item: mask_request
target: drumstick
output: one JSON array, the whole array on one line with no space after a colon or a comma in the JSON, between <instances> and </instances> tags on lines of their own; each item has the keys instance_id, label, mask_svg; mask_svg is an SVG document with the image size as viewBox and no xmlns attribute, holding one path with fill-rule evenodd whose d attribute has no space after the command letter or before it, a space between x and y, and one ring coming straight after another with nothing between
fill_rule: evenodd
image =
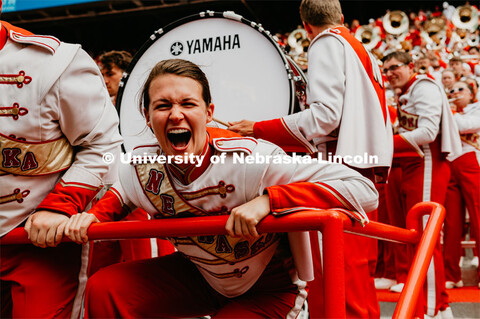
<instances>
[{"instance_id":1,"label":"drumstick","mask_svg":"<svg viewBox=\"0 0 480 319\"><path fill-rule=\"evenodd\" d=\"M455 101L461 99L461 97L456 97L458 98L452 98L447 101L450 102L450 103Z\"/></svg>"},{"instance_id":2,"label":"drumstick","mask_svg":"<svg viewBox=\"0 0 480 319\"><path fill-rule=\"evenodd\" d=\"M213 116L213 121L214 121L227 127L231 127L230 126L229 124L214 117Z\"/></svg>"}]
</instances>

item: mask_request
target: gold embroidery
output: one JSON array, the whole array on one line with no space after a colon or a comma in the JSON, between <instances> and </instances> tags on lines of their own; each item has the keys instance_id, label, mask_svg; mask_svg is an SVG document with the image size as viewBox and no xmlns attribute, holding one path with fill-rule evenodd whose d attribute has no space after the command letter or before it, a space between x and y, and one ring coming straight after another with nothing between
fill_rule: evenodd
<instances>
[{"instance_id":1,"label":"gold embroidery","mask_svg":"<svg viewBox=\"0 0 480 319\"><path fill-rule=\"evenodd\" d=\"M16 84L18 88L22 88L24 84L29 84L32 80L31 76L26 76L24 71L20 71L19 74L0 74L0 84Z\"/></svg>"},{"instance_id":2,"label":"gold embroidery","mask_svg":"<svg viewBox=\"0 0 480 319\"><path fill-rule=\"evenodd\" d=\"M170 176L163 165L156 163L135 164L135 168L145 194L150 201L157 209L163 217L167 217L177 216L181 214L196 216L201 216L210 214L188 204L183 194L177 194L170 180ZM257 239L246 240L243 238L234 238L226 235L206 236L194 236L187 239L183 238L171 238L170 241L175 245L189 245L194 244L211 255L229 263L235 263L249 258L256 255L266 249L280 240L280 234L265 234ZM223 182L223 186L225 189L225 194L229 191ZM210 189L217 189L216 185ZM197 194L200 192L193 192Z\"/></svg>"},{"instance_id":3,"label":"gold embroidery","mask_svg":"<svg viewBox=\"0 0 480 319\"><path fill-rule=\"evenodd\" d=\"M27 142L11 138L4 135L0 134L0 171L10 174L30 176L37 175L46 175L58 172L69 168L73 159L73 148L65 137L56 140L45 142Z\"/></svg>"},{"instance_id":4,"label":"gold embroidery","mask_svg":"<svg viewBox=\"0 0 480 319\"><path fill-rule=\"evenodd\" d=\"M19 116L23 116L27 114L28 112L28 110L27 109L23 107L19 107L19 105L18 103L14 103L12 107L0 107L0 116L11 116L14 120L18 120Z\"/></svg>"},{"instance_id":5,"label":"gold embroidery","mask_svg":"<svg viewBox=\"0 0 480 319\"><path fill-rule=\"evenodd\" d=\"M419 115L409 113L404 111L399 107L398 108L398 117L397 117L399 125L403 128L409 131L411 131L417 128Z\"/></svg>"},{"instance_id":6,"label":"gold embroidery","mask_svg":"<svg viewBox=\"0 0 480 319\"><path fill-rule=\"evenodd\" d=\"M233 272L227 273L217 274L219 273L214 273L202 267L201 268L205 271L209 273L211 275L217 278L223 279L228 278L235 277L240 278L249 270L249 266L246 266L241 269L236 268Z\"/></svg>"},{"instance_id":7,"label":"gold embroidery","mask_svg":"<svg viewBox=\"0 0 480 319\"><path fill-rule=\"evenodd\" d=\"M20 193L20 189L16 188L13 193L9 195L1 196L0 197L0 204L9 203L7 202L17 201L18 203L22 203L24 198L28 196L30 192L29 190L25 190L21 192Z\"/></svg>"},{"instance_id":8,"label":"gold embroidery","mask_svg":"<svg viewBox=\"0 0 480 319\"><path fill-rule=\"evenodd\" d=\"M190 260L199 263L211 265L218 265L227 264L230 263L221 259L213 259L215 260L208 259L192 256L185 256Z\"/></svg>"},{"instance_id":9,"label":"gold embroidery","mask_svg":"<svg viewBox=\"0 0 480 319\"><path fill-rule=\"evenodd\" d=\"M180 198L170 183L169 179L163 165L158 163L149 163L145 164L139 164L135 166L136 171L144 190L144 192L153 205L161 212L164 217L170 217L180 213L190 212L197 216L206 215L207 214L197 209L195 209Z\"/></svg>"},{"instance_id":10,"label":"gold embroidery","mask_svg":"<svg viewBox=\"0 0 480 319\"><path fill-rule=\"evenodd\" d=\"M225 186L225 182L221 181L220 181L218 185L218 186L209 187L195 192L186 193L182 193L182 196L187 200L191 200L203 197L209 195L214 195L218 194L221 198L225 198L227 195L227 193L231 193L235 190L234 186L230 184Z\"/></svg>"}]
</instances>

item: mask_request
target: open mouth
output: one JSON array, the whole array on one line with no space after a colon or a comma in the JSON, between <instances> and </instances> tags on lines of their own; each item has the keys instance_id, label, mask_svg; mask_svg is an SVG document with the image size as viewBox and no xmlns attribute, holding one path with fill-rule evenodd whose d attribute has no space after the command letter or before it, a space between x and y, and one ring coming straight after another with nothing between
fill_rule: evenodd
<instances>
[{"instance_id":1,"label":"open mouth","mask_svg":"<svg viewBox=\"0 0 480 319\"><path fill-rule=\"evenodd\" d=\"M191 133L189 130L185 129L172 129L167 133L167 137L168 139L171 143L174 148L180 149L184 148L188 145L191 138Z\"/></svg>"}]
</instances>

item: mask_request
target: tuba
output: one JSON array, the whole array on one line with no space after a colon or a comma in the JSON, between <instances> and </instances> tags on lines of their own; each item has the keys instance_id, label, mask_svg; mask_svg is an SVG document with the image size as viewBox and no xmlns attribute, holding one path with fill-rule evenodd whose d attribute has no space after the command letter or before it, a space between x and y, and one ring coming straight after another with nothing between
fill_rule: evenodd
<instances>
[{"instance_id":1,"label":"tuba","mask_svg":"<svg viewBox=\"0 0 480 319\"><path fill-rule=\"evenodd\" d=\"M451 48L455 51L459 51L468 45L473 46L478 45L479 41L478 36L475 32L478 27L479 23L479 12L475 7L468 5L457 7L452 17L452 22L455 27L455 32L452 38L451 42L455 43L455 46Z\"/></svg>"},{"instance_id":2,"label":"tuba","mask_svg":"<svg viewBox=\"0 0 480 319\"><path fill-rule=\"evenodd\" d=\"M295 55L301 54L301 53L305 52L305 49L309 47L310 42L308 38L306 30L302 28L298 28L290 33L288 37L287 42L290 48L290 54Z\"/></svg>"},{"instance_id":3,"label":"tuba","mask_svg":"<svg viewBox=\"0 0 480 319\"><path fill-rule=\"evenodd\" d=\"M386 32L395 36L399 36L407 32L409 27L409 20L407 15L403 11L395 10L397 11L387 12L383 19L383 26Z\"/></svg>"},{"instance_id":4,"label":"tuba","mask_svg":"<svg viewBox=\"0 0 480 319\"><path fill-rule=\"evenodd\" d=\"M421 35L423 39L426 43L426 48L429 50L440 50L445 47L446 39L446 25L445 20L439 17L433 17L426 21L423 28Z\"/></svg>"},{"instance_id":5,"label":"tuba","mask_svg":"<svg viewBox=\"0 0 480 319\"><path fill-rule=\"evenodd\" d=\"M287 39L287 43L290 48L288 53L297 64L304 70L308 67L307 54L307 50L310 44L310 40L308 38L306 30L300 27L290 33Z\"/></svg>"},{"instance_id":6,"label":"tuba","mask_svg":"<svg viewBox=\"0 0 480 319\"><path fill-rule=\"evenodd\" d=\"M452 17L452 23L455 25L456 29L460 29L467 30L474 33L478 26L479 20L479 12L475 7L468 5L457 7Z\"/></svg>"},{"instance_id":7,"label":"tuba","mask_svg":"<svg viewBox=\"0 0 480 319\"><path fill-rule=\"evenodd\" d=\"M358 27L355 33L355 37L363 44L366 49L370 51L375 48L378 43L381 39L378 30L369 26L363 25L365 26L362 26Z\"/></svg>"},{"instance_id":8,"label":"tuba","mask_svg":"<svg viewBox=\"0 0 480 319\"><path fill-rule=\"evenodd\" d=\"M388 48L387 53L389 52L403 49L404 43L403 43L408 33L409 25L409 20L407 15L403 11L395 10L397 11L387 12L383 19L383 26L387 34L386 41Z\"/></svg>"}]
</instances>

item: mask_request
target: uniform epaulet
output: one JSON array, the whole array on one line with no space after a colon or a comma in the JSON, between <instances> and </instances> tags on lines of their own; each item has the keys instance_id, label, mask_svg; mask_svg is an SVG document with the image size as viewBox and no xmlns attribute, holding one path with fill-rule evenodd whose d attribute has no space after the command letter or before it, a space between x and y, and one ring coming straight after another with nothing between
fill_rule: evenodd
<instances>
[{"instance_id":1,"label":"uniform epaulet","mask_svg":"<svg viewBox=\"0 0 480 319\"><path fill-rule=\"evenodd\" d=\"M254 149L258 143L254 138L246 137L233 137L229 138L219 138L213 139L213 145L216 150L223 152L245 152L251 155Z\"/></svg>"},{"instance_id":2,"label":"uniform epaulet","mask_svg":"<svg viewBox=\"0 0 480 319\"><path fill-rule=\"evenodd\" d=\"M11 40L18 43L27 44L31 44L39 46L51 52L51 54L54 54L56 50L60 45L61 41L52 36L36 35L32 35L24 34L10 30L9 36Z\"/></svg>"}]
</instances>

